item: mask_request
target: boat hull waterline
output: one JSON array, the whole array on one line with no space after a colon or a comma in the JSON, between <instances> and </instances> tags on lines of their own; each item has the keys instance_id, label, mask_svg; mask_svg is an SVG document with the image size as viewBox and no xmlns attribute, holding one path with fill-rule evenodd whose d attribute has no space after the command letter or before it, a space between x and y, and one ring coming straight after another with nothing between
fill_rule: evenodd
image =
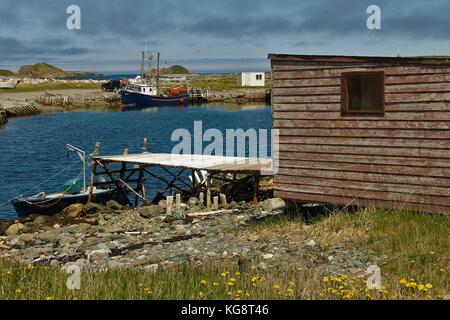
<instances>
[{"instance_id":1,"label":"boat hull waterline","mask_svg":"<svg viewBox=\"0 0 450 320\"><path fill-rule=\"evenodd\" d=\"M174 96L164 97L166 96L154 96L143 94L122 90L121 93L121 104L124 109L144 108L151 107L159 107L182 106L187 106L189 103L189 95L185 94Z\"/></svg>"}]
</instances>

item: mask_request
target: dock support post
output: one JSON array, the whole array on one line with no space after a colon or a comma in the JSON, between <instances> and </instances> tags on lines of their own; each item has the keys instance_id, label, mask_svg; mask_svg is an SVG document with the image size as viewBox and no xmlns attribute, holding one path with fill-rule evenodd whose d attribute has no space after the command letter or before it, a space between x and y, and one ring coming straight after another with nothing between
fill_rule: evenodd
<instances>
[{"instance_id":1,"label":"dock support post","mask_svg":"<svg viewBox=\"0 0 450 320\"><path fill-rule=\"evenodd\" d=\"M181 209L181 194L177 193L176 196L176 209L179 210Z\"/></svg>"},{"instance_id":2,"label":"dock support post","mask_svg":"<svg viewBox=\"0 0 450 320\"><path fill-rule=\"evenodd\" d=\"M93 170L91 176L89 192L88 202L91 202L93 194L94 184L96 172L97 167L97 163L98 162L94 161L93 166Z\"/></svg>"},{"instance_id":3,"label":"dock support post","mask_svg":"<svg viewBox=\"0 0 450 320\"><path fill-rule=\"evenodd\" d=\"M166 199L166 213L169 215L171 212L173 204L173 196L167 196Z\"/></svg>"},{"instance_id":4,"label":"dock support post","mask_svg":"<svg viewBox=\"0 0 450 320\"><path fill-rule=\"evenodd\" d=\"M207 209L211 209L211 189L208 188L207 191Z\"/></svg>"},{"instance_id":5,"label":"dock support post","mask_svg":"<svg viewBox=\"0 0 450 320\"><path fill-rule=\"evenodd\" d=\"M257 204L258 202L259 184L259 174L255 174L257 175L254 175L254 189L253 200L254 204Z\"/></svg>"},{"instance_id":6,"label":"dock support post","mask_svg":"<svg viewBox=\"0 0 450 320\"><path fill-rule=\"evenodd\" d=\"M220 195L221 203L223 208L226 209L228 208L227 198L226 195L221 193Z\"/></svg>"},{"instance_id":7,"label":"dock support post","mask_svg":"<svg viewBox=\"0 0 450 320\"><path fill-rule=\"evenodd\" d=\"M215 196L213 200L213 206L214 210L218 211L219 209L219 197L217 196Z\"/></svg>"}]
</instances>

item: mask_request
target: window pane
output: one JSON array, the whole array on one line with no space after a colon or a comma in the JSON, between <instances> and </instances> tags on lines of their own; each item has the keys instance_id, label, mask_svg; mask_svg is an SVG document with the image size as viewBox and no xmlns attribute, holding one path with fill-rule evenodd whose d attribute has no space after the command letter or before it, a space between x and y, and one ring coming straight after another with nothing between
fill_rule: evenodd
<instances>
[{"instance_id":1,"label":"window pane","mask_svg":"<svg viewBox=\"0 0 450 320\"><path fill-rule=\"evenodd\" d=\"M353 75L347 77L348 107L348 111L383 111L382 100L383 93L382 82L382 75Z\"/></svg>"}]
</instances>

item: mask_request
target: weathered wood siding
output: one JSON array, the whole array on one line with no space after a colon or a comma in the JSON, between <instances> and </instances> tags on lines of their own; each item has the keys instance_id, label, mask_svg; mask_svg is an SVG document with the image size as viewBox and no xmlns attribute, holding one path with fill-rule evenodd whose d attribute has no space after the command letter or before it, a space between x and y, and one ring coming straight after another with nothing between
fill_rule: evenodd
<instances>
[{"instance_id":1,"label":"weathered wood siding","mask_svg":"<svg viewBox=\"0 0 450 320\"><path fill-rule=\"evenodd\" d=\"M294 200L345 205L349 204L385 207L401 207L430 212L450 213L450 62L431 60L406 61L398 59L379 59L311 58L307 59L271 56L273 77L273 127L280 130L280 169L275 178L275 195ZM384 71L386 76L385 96L386 100L386 114L382 116L341 116L341 73L353 71Z\"/></svg>"}]
</instances>

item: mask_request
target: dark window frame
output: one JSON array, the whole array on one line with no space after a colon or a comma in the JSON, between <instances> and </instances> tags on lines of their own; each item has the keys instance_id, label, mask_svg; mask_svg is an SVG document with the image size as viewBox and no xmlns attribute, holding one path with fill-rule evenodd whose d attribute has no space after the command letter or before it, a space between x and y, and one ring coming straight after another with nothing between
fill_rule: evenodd
<instances>
[{"instance_id":1,"label":"dark window frame","mask_svg":"<svg viewBox=\"0 0 450 320\"><path fill-rule=\"evenodd\" d=\"M358 71L356 72L347 72L341 74L341 115L346 116L384 116L386 112L385 111L385 71ZM348 103L349 102L348 95L348 79L353 76L375 76L373 75L380 76L381 80L381 109L377 111L372 110L368 111L362 110L350 110Z\"/></svg>"}]
</instances>

